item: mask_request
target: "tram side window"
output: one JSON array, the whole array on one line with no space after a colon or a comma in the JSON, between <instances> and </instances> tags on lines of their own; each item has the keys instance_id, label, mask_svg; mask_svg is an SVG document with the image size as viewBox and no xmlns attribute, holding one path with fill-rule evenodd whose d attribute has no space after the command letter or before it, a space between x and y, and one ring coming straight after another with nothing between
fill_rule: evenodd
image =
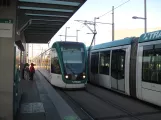
<instances>
[{"instance_id":1,"label":"tram side window","mask_svg":"<svg viewBox=\"0 0 161 120\"><path fill-rule=\"evenodd\" d=\"M46 54L46 60L45 64L46 62L46 67L47 71L51 72L50 71L50 51L47 51Z\"/></svg>"},{"instance_id":2,"label":"tram side window","mask_svg":"<svg viewBox=\"0 0 161 120\"><path fill-rule=\"evenodd\" d=\"M111 74L113 78L118 79L124 79L125 69L125 56L126 54L125 49L121 49L117 50L112 50L112 54L111 69Z\"/></svg>"},{"instance_id":3,"label":"tram side window","mask_svg":"<svg viewBox=\"0 0 161 120\"><path fill-rule=\"evenodd\" d=\"M118 67L117 65L118 69L118 79L124 79L125 69L125 53L126 55L125 49L122 49L118 50L118 51L117 55L118 53L117 57Z\"/></svg>"},{"instance_id":4,"label":"tram side window","mask_svg":"<svg viewBox=\"0 0 161 120\"><path fill-rule=\"evenodd\" d=\"M156 70L157 76L156 74L157 78L157 83L160 84L161 84L161 48L157 49L155 51L156 58L155 59Z\"/></svg>"},{"instance_id":5,"label":"tram side window","mask_svg":"<svg viewBox=\"0 0 161 120\"><path fill-rule=\"evenodd\" d=\"M44 59L45 61L44 56L44 52L42 55L42 67L44 70Z\"/></svg>"},{"instance_id":6,"label":"tram side window","mask_svg":"<svg viewBox=\"0 0 161 120\"><path fill-rule=\"evenodd\" d=\"M51 73L60 74L61 74L61 72L58 58L56 51L55 49L52 53L51 51Z\"/></svg>"},{"instance_id":7,"label":"tram side window","mask_svg":"<svg viewBox=\"0 0 161 120\"><path fill-rule=\"evenodd\" d=\"M110 52L108 51L103 51L105 52L101 52L100 55L100 59L99 72L100 74L104 74L109 75L109 71L110 59Z\"/></svg>"},{"instance_id":8,"label":"tram side window","mask_svg":"<svg viewBox=\"0 0 161 120\"><path fill-rule=\"evenodd\" d=\"M44 57L44 66L47 71L48 58L47 60L47 53L43 53L45 54Z\"/></svg>"},{"instance_id":9,"label":"tram side window","mask_svg":"<svg viewBox=\"0 0 161 120\"><path fill-rule=\"evenodd\" d=\"M48 70L50 73L50 64L51 60L50 57L50 53L49 51L48 58Z\"/></svg>"},{"instance_id":10,"label":"tram side window","mask_svg":"<svg viewBox=\"0 0 161 120\"><path fill-rule=\"evenodd\" d=\"M158 45L151 45L147 46L144 46L143 49L143 59L142 63L143 61L142 66L142 79L143 81L152 83L161 84L161 44L160 46Z\"/></svg>"},{"instance_id":11,"label":"tram side window","mask_svg":"<svg viewBox=\"0 0 161 120\"><path fill-rule=\"evenodd\" d=\"M40 60L40 68L42 68L43 60L42 56L44 55L42 54L41 53Z\"/></svg>"}]
</instances>

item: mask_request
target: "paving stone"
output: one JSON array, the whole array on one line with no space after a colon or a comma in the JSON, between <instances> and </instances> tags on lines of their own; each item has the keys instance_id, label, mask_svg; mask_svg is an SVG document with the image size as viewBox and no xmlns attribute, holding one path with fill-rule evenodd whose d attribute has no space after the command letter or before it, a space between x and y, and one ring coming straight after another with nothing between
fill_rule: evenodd
<instances>
[{"instance_id":1,"label":"paving stone","mask_svg":"<svg viewBox=\"0 0 161 120\"><path fill-rule=\"evenodd\" d=\"M38 113L45 112L44 108L42 103L38 102L34 103L26 103L21 105L21 113Z\"/></svg>"}]
</instances>

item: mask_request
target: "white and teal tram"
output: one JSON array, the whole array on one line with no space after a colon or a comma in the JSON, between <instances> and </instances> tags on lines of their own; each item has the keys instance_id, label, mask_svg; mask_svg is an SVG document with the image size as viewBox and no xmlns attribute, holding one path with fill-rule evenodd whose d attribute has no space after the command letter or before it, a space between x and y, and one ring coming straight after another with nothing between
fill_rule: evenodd
<instances>
[{"instance_id":1,"label":"white and teal tram","mask_svg":"<svg viewBox=\"0 0 161 120\"><path fill-rule=\"evenodd\" d=\"M35 60L37 68L48 80L52 85L63 88L84 88L87 82L87 57L86 48L84 44L80 42L71 42L67 41L65 42L59 41L61 42L55 42L50 49L39 55Z\"/></svg>"},{"instance_id":2,"label":"white and teal tram","mask_svg":"<svg viewBox=\"0 0 161 120\"><path fill-rule=\"evenodd\" d=\"M144 34L137 38L135 37L126 38L124 39L93 46L90 52L90 64L89 68L90 72L89 71L90 77L90 82L106 88L108 88L121 93L131 96L156 105L161 106L161 31L156 31Z\"/></svg>"}]
</instances>

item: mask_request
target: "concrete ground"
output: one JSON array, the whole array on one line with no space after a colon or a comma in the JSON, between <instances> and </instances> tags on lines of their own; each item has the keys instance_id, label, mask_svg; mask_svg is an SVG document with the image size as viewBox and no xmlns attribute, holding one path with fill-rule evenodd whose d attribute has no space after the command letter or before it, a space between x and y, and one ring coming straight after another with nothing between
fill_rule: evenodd
<instances>
[{"instance_id":1,"label":"concrete ground","mask_svg":"<svg viewBox=\"0 0 161 120\"><path fill-rule=\"evenodd\" d=\"M21 84L22 94L20 103L20 107L18 111L16 120L65 120L71 117L72 116L77 116L75 113L65 101L59 96L51 85L51 84L47 82L47 80L40 74L37 70L34 76L34 80L33 81L27 80L21 80L20 86Z\"/></svg>"}]
</instances>

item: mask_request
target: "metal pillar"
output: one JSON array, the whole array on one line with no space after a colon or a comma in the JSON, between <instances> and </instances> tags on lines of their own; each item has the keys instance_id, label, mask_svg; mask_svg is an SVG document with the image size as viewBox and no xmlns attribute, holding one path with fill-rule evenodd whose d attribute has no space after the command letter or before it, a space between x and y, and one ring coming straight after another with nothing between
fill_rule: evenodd
<instances>
[{"instance_id":1,"label":"metal pillar","mask_svg":"<svg viewBox=\"0 0 161 120\"><path fill-rule=\"evenodd\" d=\"M16 10L17 6L16 5L17 0L10 0L10 5L8 6L3 6L5 7L0 6L0 16L1 22L3 21L11 21L11 24L13 27L8 28L6 24L6 22L3 22L4 26L1 26L2 30L1 28L2 32L4 28L5 31L3 32L7 34L1 34L0 39L0 81L0 119L9 120L13 120L14 115L16 115L16 111L18 106L18 102L19 100L18 95L19 95L17 91L18 87L17 87L19 79L18 80L16 75L17 75L15 70L20 70L18 65L20 65L20 62L16 61L16 54L17 56L18 54L20 58L20 51L17 49L15 49L16 33ZM8 30L9 28L11 32L11 36L9 32L8 34Z\"/></svg>"},{"instance_id":2,"label":"metal pillar","mask_svg":"<svg viewBox=\"0 0 161 120\"><path fill-rule=\"evenodd\" d=\"M78 31L79 31L81 30L76 30L76 40L78 43Z\"/></svg>"},{"instance_id":3,"label":"metal pillar","mask_svg":"<svg viewBox=\"0 0 161 120\"><path fill-rule=\"evenodd\" d=\"M114 41L114 6L112 6L112 41Z\"/></svg>"},{"instance_id":4,"label":"metal pillar","mask_svg":"<svg viewBox=\"0 0 161 120\"><path fill-rule=\"evenodd\" d=\"M146 0L144 0L144 12L145 18L144 16L145 20L145 33L147 33L147 17L146 4Z\"/></svg>"},{"instance_id":5,"label":"metal pillar","mask_svg":"<svg viewBox=\"0 0 161 120\"><path fill-rule=\"evenodd\" d=\"M65 40L66 42L67 34L67 29L71 27L66 27L65 32Z\"/></svg>"},{"instance_id":6,"label":"metal pillar","mask_svg":"<svg viewBox=\"0 0 161 120\"><path fill-rule=\"evenodd\" d=\"M94 19L94 33L96 33L96 16ZM95 46L95 36L93 42L94 44Z\"/></svg>"}]
</instances>

